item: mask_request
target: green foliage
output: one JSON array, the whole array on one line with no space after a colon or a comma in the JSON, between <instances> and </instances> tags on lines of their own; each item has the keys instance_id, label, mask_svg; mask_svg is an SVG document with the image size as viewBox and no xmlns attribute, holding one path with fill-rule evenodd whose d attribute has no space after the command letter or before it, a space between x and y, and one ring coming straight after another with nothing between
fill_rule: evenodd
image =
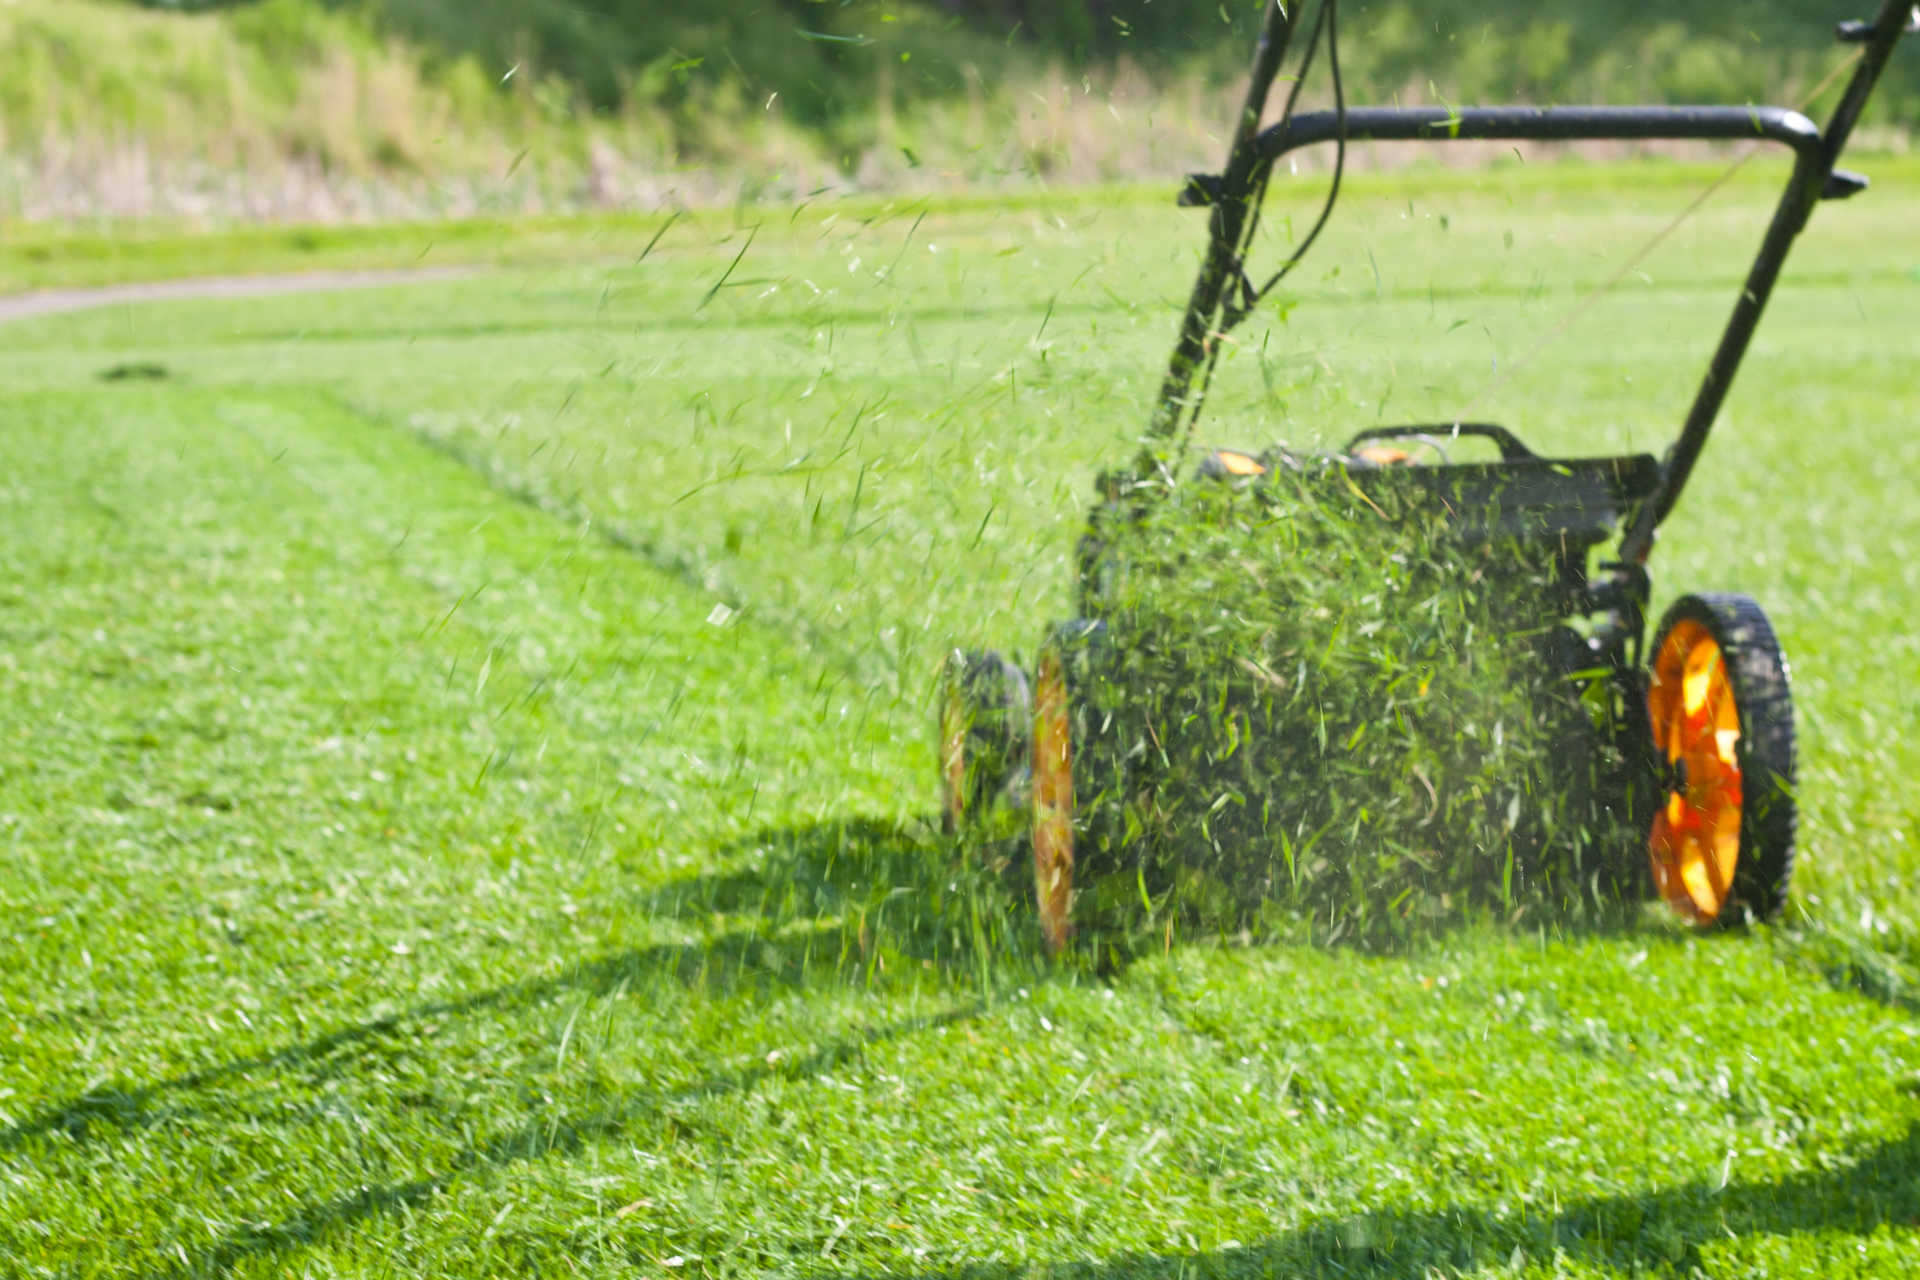
<instances>
[{"instance_id":1,"label":"green foliage","mask_svg":"<svg viewBox=\"0 0 1920 1280\"><path fill-rule=\"evenodd\" d=\"M1844 57L1832 40L1832 24L1839 16L1870 16L1870 4L1860 14L1781 3L1731 5L1687 0L1653 9L1621 0L1486 4L1462 0L1372 5L1348 21L1355 73L1375 98L1399 90L1429 101L1436 93L1448 101L1615 102L1777 102L1795 106ZM1913 126L1920 108L1920 71L1910 59L1900 57L1886 73L1868 119Z\"/></svg>"},{"instance_id":2,"label":"green foliage","mask_svg":"<svg viewBox=\"0 0 1920 1280\"><path fill-rule=\"evenodd\" d=\"M470 166L473 158L430 146L443 130L496 140L494 150L579 163L595 130L611 128L620 149L647 153L656 173L683 164L727 164L751 174L788 150L850 173L867 157L977 176L1021 168L1056 174L1070 150L1100 171L1141 172L1128 140L1158 115L1183 114L1196 131L1216 130L1243 73L1260 6L1251 0L1035 4L991 0L507 0L273 0L236 4L145 0L152 11L204 10L172 21L211 24L231 50L223 65L204 49L183 77L168 36L144 59L117 57L120 38L81 31L99 4L28 2L34 28L57 33L60 55L22 46L0 99L28 127L55 115L69 131L109 120L142 135L155 130L154 112L134 109L160 89L179 104L168 111L170 129L286 135L288 115L371 116L362 129L393 134L349 143L341 126L298 122L294 149L397 170ZM1381 0L1343 10L1343 63L1356 101L1775 101L1798 104L1843 56L1831 44L1827 18L1779 1L1737 6L1686 0L1654 12L1633 4ZM1903 56L1889 69L1866 123L1912 129L1920 120L1920 59ZM355 106L342 101L341 60L383 67ZM387 127L396 83L421 102L403 128ZM1159 100L1143 119L1123 113L1143 96ZM1002 148L1017 139L1029 163L1008 162ZM65 90L76 81L99 87L74 103ZM234 103L235 74L258 87ZM1309 100L1327 99L1323 64ZM1043 120L1045 142L1026 136Z\"/></svg>"},{"instance_id":3,"label":"green foliage","mask_svg":"<svg viewBox=\"0 0 1920 1280\"><path fill-rule=\"evenodd\" d=\"M596 114L650 106L683 116L714 111L728 116L763 108L774 91L798 119L820 128L849 113L869 113L881 81L897 81L903 98L942 96L960 89L959 68L966 60L1008 61L1006 47L929 5L876 0L778 0L750 4L740 0L694 5L668 0L487 0L472 4L440 0L266 0L243 4L148 1L153 8L222 12L238 38L278 60L313 59L340 30L323 20L330 11L346 16L356 28L406 42L419 52L428 79L469 60L498 80L552 78L583 109Z\"/></svg>"},{"instance_id":4,"label":"green foliage","mask_svg":"<svg viewBox=\"0 0 1920 1280\"><path fill-rule=\"evenodd\" d=\"M1202 479L1146 504L1138 518L1109 517L1096 570L1105 636L1081 658L1091 753L1076 784L1091 789L1086 889L1098 914L1146 893L1209 928L1236 929L1270 908L1310 921L1314 936L1381 942L1490 910L1506 915L1543 910L1556 918L1613 902L1624 869L1633 866L1631 825L1602 808L1625 805L1625 783L1611 734L1593 720L1613 714L1607 682L1556 668L1550 646L1560 630L1554 536L1514 525L1538 514L1500 508L1501 494L1433 489L1409 468L1350 470L1342 461L1287 458L1270 478L1233 485Z\"/></svg>"},{"instance_id":5,"label":"green foliage","mask_svg":"<svg viewBox=\"0 0 1920 1280\"><path fill-rule=\"evenodd\" d=\"M1170 61L1199 54L1213 57L1226 45L1237 56L1248 49L1264 10L1264 0L1073 0L1067 3L1033 4L1012 0L948 0L943 7L966 15L973 26L1036 46L1079 65L1124 54L1150 61Z\"/></svg>"},{"instance_id":6,"label":"green foliage","mask_svg":"<svg viewBox=\"0 0 1920 1280\"><path fill-rule=\"evenodd\" d=\"M766 6L731 0L695 7L664 0L456 4L449 0L356 0L348 6L436 55L469 55L502 68L520 61L574 83L597 109L613 109L638 90L640 98L678 105L696 101L695 87L737 83L752 105L778 88L812 124L869 109L880 64L893 62L903 99L943 96L960 88L963 65L974 61L994 84L1021 69L1023 51L1083 69L1125 56L1167 71L1197 59L1216 75L1240 74L1264 6L1254 0L1120 0L1116 3L1014 4L991 0L938 4L925 0L782 0ZM1343 59L1358 91L1375 99L1439 93L1453 101L1774 101L1806 89L1836 58L1826 17L1786 3L1735 6L1687 0L1651 16L1645 6L1613 0L1599 4L1389 0L1344 10ZM1896 65L1876 117L1912 122L1920 72Z\"/></svg>"}]
</instances>

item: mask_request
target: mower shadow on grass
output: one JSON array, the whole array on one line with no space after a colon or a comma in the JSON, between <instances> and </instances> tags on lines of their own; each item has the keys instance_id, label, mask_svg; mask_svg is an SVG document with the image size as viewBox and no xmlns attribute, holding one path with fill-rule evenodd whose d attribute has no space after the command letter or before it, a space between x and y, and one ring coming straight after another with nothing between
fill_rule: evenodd
<instances>
[{"instance_id":1,"label":"mower shadow on grass","mask_svg":"<svg viewBox=\"0 0 1920 1280\"><path fill-rule=\"evenodd\" d=\"M760 830L717 851L721 869L672 881L636 899L635 914L693 924L731 918L754 921L763 934L806 938L810 958L793 945L765 956L770 978L803 983L822 960L821 941L838 935L839 954L824 957L865 983L908 967L971 984L981 994L1051 980L1064 974L1112 976L1139 960L1185 946L1308 946L1380 955L1401 954L1460 932L1493 928L1545 933L1559 940L1632 937L1642 942L1681 944L1689 933L1636 897L1611 900L1588 897L1560 904L1541 895L1504 908L1492 901L1476 911L1407 919L1398 931L1364 934L1289 918L1251 929L1232 909L1217 918L1192 908L1170 923L1163 912L1107 912L1088 924L1063 955L1048 961L1035 909L1031 856L1024 833L987 838L939 836L934 818L899 822L857 817Z\"/></svg>"},{"instance_id":2,"label":"mower shadow on grass","mask_svg":"<svg viewBox=\"0 0 1920 1280\"><path fill-rule=\"evenodd\" d=\"M768 1000L779 992L842 987L941 992L944 1010L847 1030L804 1055L742 1058L734 1045L694 1081L584 1097L561 1114L485 1132L418 1177L306 1200L273 1222L229 1233L152 1276L220 1274L249 1260L284 1258L321 1245L344 1230L420 1206L460 1178L580 1152L593 1144L663 1120L689 1104L755 1090L777 1079L809 1079L859 1057L871 1047L977 1017L996 989L1049 979L1031 912L1002 881L967 880L952 844L926 823L854 818L761 830L715 849L709 861L722 869L667 882L635 896L632 914L700 939L611 951L556 972L438 1001L152 1083L97 1088L43 1109L0 1132L0 1153L28 1149L44 1138L97 1144L159 1126L191 1121L197 1127L283 1123L285 1110L262 1104L259 1094L354 1076L363 1060L406 1051L448 1021L510 1015L565 1000L620 997L641 1002L664 986ZM1435 1227L1366 1217L1350 1225L1381 1240ZM1322 1247L1304 1237L1276 1243L1275 1265Z\"/></svg>"},{"instance_id":3,"label":"mower shadow on grass","mask_svg":"<svg viewBox=\"0 0 1920 1280\"><path fill-rule=\"evenodd\" d=\"M703 933L697 940L607 951L552 973L418 1005L288 1044L145 1084L103 1085L57 1102L0 1129L0 1155L56 1133L81 1142L201 1115L233 1116L233 1106L193 1100L254 1076L290 1075L314 1082L351 1075L355 1059L417 1038L428 1024L534 1008L563 997L601 998L664 984L695 990L759 993L832 984L870 985L908 960L917 968L947 967L958 957L917 926L904 904L932 893L941 854L924 830L865 818L766 831L717 849L714 860L726 866L754 856L759 866L674 880L639 897L633 912L639 918Z\"/></svg>"},{"instance_id":4,"label":"mower shadow on grass","mask_svg":"<svg viewBox=\"0 0 1920 1280\"><path fill-rule=\"evenodd\" d=\"M1046 963L1030 906L1004 875L965 874L954 845L925 822L855 817L760 830L716 848L710 861L725 869L674 879L635 896L630 916L702 935L696 940L609 951L551 973L409 1008L153 1082L100 1086L48 1105L0 1130L0 1155L56 1134L83 1143L198 1116L234 1117L234 1106L211 1095L252 1078L281 1076L312 1082L349 1077L358 1058L406 1045L432 1024L533 1008L564 997L593 999L665 984L685 989L770 996L778 990L930 981L961 996L991 1000L994 993L1077 970ZM1556 935L1646 933L1624 913L1616 918L1554 919ZM1131 962L1130 952L1109 947L1101 956L1108 973Z\"/></svg>"},{"instance_id":5,"label":"mower shadow on grass","mask_svg":"<svg viewBox=\"0 0 1920 1280\"><path fill-rule=\"evenodd\" d=\"M1837 921L1811 919L1784 933L1783 950L1818 974L1833 991L1860 996L1910 1016L1920 1016L1920 983L1912 944L1889 943Z\"/></svg>"},{"instance_id":6,"label":"mower shadow on grass","mask_svg":"<svg viewBox=\"0 0 1920 1280\"><path fill-rule=\"evenodd\" d=\"M1713 1243L1825 1232L1868 1238L1885 1226L1910 1225L1920 1214L1920 1125L1866 1150L1846 1168L1793 1175L1771 1183L1692 1182L1648 1192L1561 1202L1559 1213L1498 1214L1477 1206L1367 1212L1318 1222L1252 1245L1190 1254L1137 1254L1049 1266L963 1265L936 1271L812 1272L810 1280L868 1280L914 1274L918 1280L1015 1280L1038 1276L1058 1280L1118 1280L1122 1277L1172 1275L1390 1278L1442 1274L1486 1266L1503 1268L1519 1261L1548 1262L1560 1257L1640 1273L1643 1269L1678 1275L1705 1274Z\"/></svg>"},{"instance_id":7,"label":"mower shadow on grass","mask_svg":"<svg viewBox=\"0 0 1920 1280\"><path fill-rule=\"evenodd\" d=\"M716 860L723 869L672 881L641 898L634 910L645 917L693 923L738 916L777 937L796 929L839 940L838 954L788 957L803 972L825 961L864 983L912 969L964 980L985 990L1045 979L1039 935L1019 886L1000 869L988 870L937 830L937 819L891 820L854 817L759 830L720 849ZM1002 984L1010 968L1019 983Z\"/></svg>"},{"instance_id":8,"label":"mower shadow on grass","mask_svg":"<svg viewBox=\"0 0 1920 1280\"><path fill-rule=\"evenodd\" d=\"M538 1008L560 999L625 997L640 1001L663 985L765 998L782 989L875 985L902 971L915 983L930 969L949 972L968 956L906 910L909 903L938 897L947 854L929 826L854 819L763 831L715 850L711 861L734 869L672 881L639 897L634 910L646 919L703 935L699 940L612 951L557 972L442 1000L155 1082L99 1087L56 1103L0 1130L0 1154L31 1148L38 1141L103 1142L164 1125L212 1126L284 1123L285 1110L258 1101L276 1082L306 1085L352 1076L362 1060L404 1051L445 1022ZM309 1201L269 1225L236 1231L150 1276L221 1274L248 1259L281 1257L316 1246L340 1230L422 1204L460 1176L570 1154L695 1102L752 1090L775 1078L808 1079L861 1056L869 1047L975 1017L986 1005L962 989L946 1010L850 1030L803 1055L748 1058L749 1066L716 1069L685 1085L596 1095L573 1115L510 1126L472 1142L425 1176Z\"/></svg>"},{"instance_id":9,"label":"mower shadow on grass","mask_svg":"<svg viewBox=\"0 0 1920 1280\"><path fill-rule=\"evenodd\" d=\"M248 1260L283 1258L321 1245L335 1235L373 1219L399 1214L426 1203L457 1181L478 1173L578 1154L594 1142L614 1138L648 1121L667 1122L685 1106L731 1094L749 1093L764 1082L780 1078L808 1079L858 1059L869 1047L971 1019L982 1009L974 1004L851 1031L808 1054L754 1061L749 1067L716 1071L679 1088L634 1090L609 1098L571 1118L539 1120L504 1128L480 1138L443 1163L442 1169L408 1181L365 1187L353 1193L309 1201L274 1222L234 1231L199 1250L180 1253L180 1262L139 1272L140 1280L181 1280L185 1277L224 1275Z\"/></svg>"}]
</instances>

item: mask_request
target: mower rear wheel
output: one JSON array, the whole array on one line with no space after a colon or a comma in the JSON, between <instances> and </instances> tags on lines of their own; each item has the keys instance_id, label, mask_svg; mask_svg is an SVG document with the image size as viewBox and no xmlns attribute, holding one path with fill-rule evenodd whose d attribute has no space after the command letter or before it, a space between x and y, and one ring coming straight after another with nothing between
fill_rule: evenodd
<instances>
[{"instance_id":1,"label":"mower rear wheel","mask_svg":"<svg viewBox=\"0 0 1920 1280\"><path fill-rule=\"evenodd\" d=\"M1041 647L1035 675L1031 765L1030 824L1035 900L1042 937L1049 954L1059 954L1070 940L1078 881L1092 872L1107 870L1106 848L1112 837L1100 816L1114 786L1110 740L1095 702L1111 671L1112 648L1105 622L1078 618L1055 627Z\"/></svg>"},{"instance_id":2,"label":"mower rear wheel","mask_svg":"<svg viewBox=\"0 0 1920 1280\"><path fill-rule=\"evenodd\" d=\"M1031 827L1037 913L1043 940L1049 954L1058 954L1068 943L1073 885L1075 800L1074 789L1074 719L1065 658L1058 647L1050 645L1041 652L1036 672L1032 745Z\"/></svg>"},{"instance_id":3,"label":"mower rear wheel","mask_svg":"<svg viewBox=\"0 0 1920 1280\"><path fill-rule=\"evenodd\" d=\"M1792 870L1797 815L1795 799L1795 739L1788 664L1765 614L1749 596L1729 594L1683 596L1668 610L1656 634L1647 697L1650 730L1663 774L1664 802L1649 831L1648 850L1656 890L1677 913L1705 927L1773 918L1784 905Z\"/></svg>"},{"instance_id":4,"label":"mower rear wheel","mask_svg":"<svg viewBox=\"0 0 1920 1280\"><path fill-rule=\"evenodd\" d=\"M942 674L938 719L938 759L943 830L952 835L979 819L998 796L1017 783L1027 764L1031 693L1023 671L997 653L956 650L948 655Z\"/></svg>"}]
</instances>

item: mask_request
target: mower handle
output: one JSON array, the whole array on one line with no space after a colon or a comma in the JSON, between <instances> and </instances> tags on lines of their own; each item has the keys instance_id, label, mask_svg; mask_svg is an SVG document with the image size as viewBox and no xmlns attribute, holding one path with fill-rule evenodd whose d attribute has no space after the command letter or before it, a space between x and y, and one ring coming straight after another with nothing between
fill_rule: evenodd
<instances>
[{"instance_id":1,"label":"mower handle","mask_svg":"<svg viewBox=\"0 0 1920 1280\"><path fill-rule=\"evenodd\" d=\"M1863 46L1854 71L1824 131L1799 112L1777 107L1629 107L1353 108L1292 117L1256 134L1261 110L1294 28L1294 16L1279 0L1267 0L1251 81L1223 174L1188 179L1180 203L1214 207L1208 252L1193 291L1137 470L1142 479L1166 470L1165 441L1175 432L1231 278L1242 271L1237 258L1240 236L1275 161L1286 152L1311 143L1350 139L1567 141L1593 139L1763 140L1785 145L1795 153L1794 169L1675 444L1666 453L1655 489L1636 505L1620 547L1620 562L1642 567L1651 552L1656 529L1674 507L1708 436L1793 242L1820 200L1848 197L1865 187L1865 180L1835 165L1901 36L1920 30L1920 10L1908 0L1882 0L1872 22L1842 24L1839 39Z\"/></svg>"},{"instance_id":2,"label":"mower handle","mask_svg":"<svg viewBox=\"0 0 1920 1280\"><path fill-rule=\"evenodd\" d=\"M1837 25L1836 35L1839 42L1853 44L1867 44L1872 42L1876 34L1876 26L1872 21L1842 21ZM1920 35L1920 5L1915 5L1902 35Z\"/></svg>"},{"instance_id":3,"label":"mower handle","mask_svg":"<svg viewBox=\"0 0 1920 1280\"><path fill-rule=\"evenodd\" d=\"M1269 91L1287 52L1298 13L1281 0L1266 0L1251 76L1219 185L1232 195L1213 202L1208 250L1185 312L1175 350L1147 433L1149 441L1138 457L1135 470L1142 479L1167 472L1166 440L1172 437L1187 406L1193 378L1204 363L1212 326L1237 266L1236 251L1253 209L1254 173L1263 165L1257 141Z\"/></svg>"},{"instance_id":4,"label":"mower handle","mask_svg":"<svg viewBox=\"0 0 1920 1280\"><path fill-rule=\"evenodd\" d=\"M1823 138L1817 126L1799 111L1769 106L1581 106L1559 107L1497 106L1475 107L1350 108L1343 114L1324 110L1292 117L1263 132L1257 142L1263 167L1297 148L1336 140L1343 129L1348 140L1409 141L1495 140L1508 141L1638 140L1767 140L1788 146L1806 163L1820 159Z\"/></svg>"},{"instance_id":5,"label":"mower handle","mask_svg":"<svg viewBox=\"0 0 1920 1280\"><path fill-rule=\"evenodd\" d=\"M1778 107L1620 107L1360 108L1292 117L1268 129L1256 139L1260 161L1252 176L1255 184L1264 179L1278 157L1301 146L1341 139L1449 141L1471 139L1549 141L1614 139L1765 140L1788 146L1795 154L1793 171L1677 438L1662 462L1659 485L1633 512L1619 547L1620 562L1643 566L1650 555L1659 524L1671 513L1700 455L1792 246L1819 201L1849 197L1865 187L1864 178L1836 169L1837 162L1896 45L1908 32L1916 11L1909 0L1883 0L1872 23L1841 29L1841 39L1864 44L1862 54L1824 131L1800 112ZM1221 197L1245 200L1240 188L1227 184ZM1188 193L1208 191L1190 183Z\"/></svg>"},{"instance_id":6,"label":"mower handle","mask_svg":"<svg viewBox=\"0 0 1920 1280\"><path fill-rule=\"evenodd\" d=\"M1538 456L1505 427L1489 423L1458 423L1439 427L1395 426L1371 428L1358 432L1346 445L1345 452L1352 454L1362 444L1371 440L1412 438L1416 436L1481 437L1495 441L1505 462L1537 461Z\"/></svg>"}]
</instances>

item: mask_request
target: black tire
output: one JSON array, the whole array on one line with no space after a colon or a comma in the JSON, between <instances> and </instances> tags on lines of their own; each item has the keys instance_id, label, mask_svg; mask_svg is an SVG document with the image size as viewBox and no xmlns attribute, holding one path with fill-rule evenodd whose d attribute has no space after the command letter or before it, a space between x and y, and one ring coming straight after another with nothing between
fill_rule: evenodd
<instances>
[{"instance_id":1,"label":"black tire","mask_svg":"<svg viewBox=\"0 0 1920 1280\"><path fill-rule=\"evenodd\" d=\"M948 655L942 674L937 715L937 738L943 829L950 835L976 823L998 799L1020 790L1030 752L1028 737L1032 713L1031 692L1024 672L996 652L954 650Z\"/></svg>"},{"instance_id":2,"label":"black tire","mask_svg":"<svg viewBox=\"0 0 1920 1280\"><path fill-rule=\"evenodd\" d=\"M1669 608L1657 630L1649 672L1647 707L1663 802L1649 829L1649 858L1657 888L1674 908L1705 926L1731 926L1775 918L1786 903L1793 868L1797 830L1796 747L1789 665L1765 613L1746 595L1709 593L1682 597ZM1719 833L1731 809L1737 809L1738 841L1730 876L1723 873L1721 853L1685 859L1675 846L1690 837L1699 853L1703 828L1723 851L1735 845ZM1689 709L1687 675L1694 677L1700 708ZM1725 761L1727 728L1736 728L1730 770ZM1704 644L1708 639L1717 650L1718 667Z\"/></svg>"}]
</instances>

